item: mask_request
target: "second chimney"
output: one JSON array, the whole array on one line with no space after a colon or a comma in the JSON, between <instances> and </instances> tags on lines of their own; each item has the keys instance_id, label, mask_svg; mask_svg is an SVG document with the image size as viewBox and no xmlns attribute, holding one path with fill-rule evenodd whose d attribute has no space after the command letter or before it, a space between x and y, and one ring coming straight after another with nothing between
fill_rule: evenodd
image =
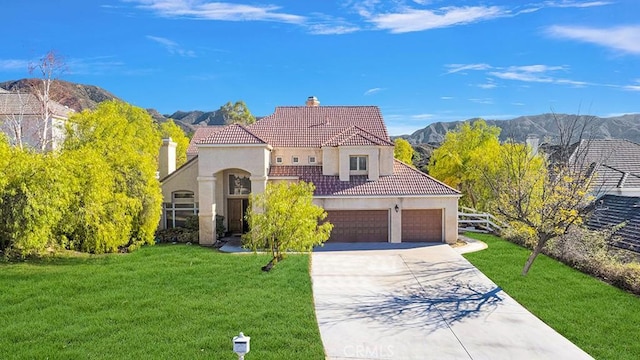
<instances>
[{"instance_id":1,"label":"second chimney","mask_svg":"<svg viewBox=\"0 0 640 360\"><path fill-rule=\"evenodd\" d=\"M309 96L306 101L306 106L311 107L316 107L320 105L320 103L318 99L314 96Z\"/></svg>"}]
</instances>

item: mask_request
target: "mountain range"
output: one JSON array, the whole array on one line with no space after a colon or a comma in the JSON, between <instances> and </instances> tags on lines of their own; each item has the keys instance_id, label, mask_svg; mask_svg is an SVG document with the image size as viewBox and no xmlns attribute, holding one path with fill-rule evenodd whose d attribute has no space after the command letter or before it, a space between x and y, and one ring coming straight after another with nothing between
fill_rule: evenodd
<instances>
[{"instance_id":1,"label":"mountain range","mask_svg":"<svg viewBox=\"0 0 640 360\"><path fill-rule=\"evenodd\" d=\"M613 138L626 139L640 144L640 114L630 114L605 118L583 115L556 114L548 113L539 115L523 116L508 120L486 120L487 124L497 126L501 129L500 140L511 138L517 141L523 141L530 135L535 135L543 142L552 142L557 135L557 120L564 121L580 116L579 120L588 122L589 135L595 138ZM93 109L102 101L113 99L120 100L117 96L97 86L79 84L60 80L56 80L51 90L53 99L62 104L77 111L81 111L85 109ZM194 132L195 126L206 125L224 125L224 119L220 111L177 111L172 114L162 114L154 109L146 109L157 122L163 122L172 119L187 132ZM454 129L463 122L476 120L469 119L460 121L431 123L424 128L416 131L409 135L397 136L407 140L419 150L424 150L427 154L435 146L439 145L443 141L447 131ZM22 79L10 81L0 82L0 88L12 91L29 91L38 79Z\"/></svg>"},{"instance_id":2,"label":"mountain range","mask_svg":"<svg viewBox=\"0 0 640 360\"><path fill-rule=\"evenodd\" d=\"M546 113L538 115L522 116L507 120L485 120L488 124L501 128L500 140L513 139L519 142L524 142L529 135L535 135L543 142L554 143L558 133L558 122L562 123L575 120L580 124L586 124L586 136L598 139L606 139L615 138L629 140L636 143L640 143L640 114L629 114L605 118L594 116ZM424 128L416 131L410 135L404 135L400 136L414 145L423 144L437 145L443 142L446 132L454 129L464 122L473 121L477 119L469 119L464 121L442 122L436 122L428 125Z\"/></svg>"}]
</instances>

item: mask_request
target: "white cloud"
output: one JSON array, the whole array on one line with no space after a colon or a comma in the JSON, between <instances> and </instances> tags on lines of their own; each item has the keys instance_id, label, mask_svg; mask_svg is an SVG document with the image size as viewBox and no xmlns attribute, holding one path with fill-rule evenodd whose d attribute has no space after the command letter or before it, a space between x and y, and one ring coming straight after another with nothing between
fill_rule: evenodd
<instances>
[{"instance_id":1,"label":"white cloud","mask_svg":"<svg viewBox=\"0 0 640 360\"><path fill-rule=\"evenodd\" d=\"M454 99L454 97L448 96L441 96L440 99L443 100L450 100Z\"/></svg>"},{"instance_id":2,"label":"white cloud","mask_svg":"<svg viewBox=\"0 0 640 360\"><path fill-rule=\"evenodd\" d=\"M581 1L564 0L560 1L547 1L542 4L546 7L569 8L583 8L601 6L612 4L612 2L608 1L589 1L585 2Z\"/></svg>"},{"instance_id":3,"label":"white cloud","mask_svg":"<svg viewBox=\"0 0 640 360\"><path fill-rule=\"evenodd\" d=\"M640 91L640 85L627 85L622 87L623 89L631 91Z\"/></svg>"},{"instance_id":4,"label":"white cloud","mask_svg":"<svg viewBox=\"0 0 640 360\"><path fill-rule=\"evenodd\" d=\"M445 67L449 69L446 73L447 74L451 74L468 70L471 70L478 71L491 69L491 66L487 64L481 63L477 63L479 64L446 64Z\"/></svg>"},{"instance_id":5,"label":"white cloud","mask_svg":"<svg viewBox=\"0 0 640 360\"><path fill-rule=\"evenodd\" d=\"M518 102L515 102L511 103L511 105L518 106L524 106L525 104L526 103Z\"/></svg>"},{"instance_id":6,"label":"white cloud","mask_svg":"<svg viewBox=\"0 0 640 360\"><path fill-rule=\"evenodd\" d=\"M279 12L280 7L272 5L249 5L221 2L211 2L204 0L125 0L125 1L138 3L140 8L150 10L162 16L171 17L183 17L208 20L233 21L272 21L299 24L305 22L305 17L297 15Z\"/></svg>"},{"instance_id":7,"label":"white cloud","mask_svg":"<svg viewBox=\"0 0 640 360\"><path fill-rule=\"evenodd\" d=\"M472 6L470 7L443 7L436 11L415 9L403 9L401 12L372 15L367 19L371 22L379 29L388 30L392 33L402 33L426 30L447 27L455 25L461 25L484 21L507 15L509 11L497 6Z\"/></svg>"},{"instance_id":8,"label":"white cloud","mask_svg":"<svg viewBox=\"0 0 640 360\"><path fill-rule=\"evenodd\" d=\"M347 25L325 24L314 24L307 26L309 33L317 35L337 35L351 33L355 32L360 30L360 28L356 26Z\"/></svg>"},{"instance_id":9,"label":"white cloud","mask_svg":"<svg viewBox=\"0 0 640 360\"><path fill-rule=\"evenodd\" d=\"M367 96L372 95L381 91L385 89L382 88L372 88L365 91L366 92L362 95Z\"/></svg>"},{"instance_id":10,"label":"white cloud","mask_svg":"<svg viewBox=\"0 0 640 360\"><path fill-rule=\"evenodd\" d=\"M636 54L640 54L640 26L637 25L621 26L609 28L598 28L574 26L564 26L556 25L548 28L547 33L552 36L562 38L580 41L594 44L621 51L627 53Z\"/></svg>"},{"instance_id":11,"label":"white cloud","mask_svg":"<svg viewBox=\"0 0 640 360\"><path fill-rule=\"evenodd\" d=\"M21 70L28 71L29 61L25 60L11 59L0 59L0 71L10 71Z\"/></svg>"},{"instance_id":12,"label":"white cloud","mask_svg":"<svg viewBox=\"0 0 640 360\"><path fill-rule=\"evenodd\" d=\"M415 114L410 116L412 120L413 119L416 120L421 120L430 119L436 116L433 114L425 113L423 114Z\"/></svg>"},{"instance_id":13,"label":"white cloud","mask_svg":"<svg viewBox=\"0 0 640 360\"><path fill-rule=\"evenodd\" d=\"M469 101L479 104L486 104L484 105L494 104L493 99L489 98L470 98Z\"/></svg>"},{"instance_id":14,"label":"white cloud","mask_svg":"<svg viewBox=\"0 0 640 360\"><path fill-rule=\"evenodd\" d=\"M534 82L549 83L556 82L558 81L548 74L549 73L557 71L564 71L568 68L564 66L532 65L528 65L526 66L511 66L506 68L496 68L496 70L489 72L489 75L506 80L513 80L527 82ZM565 83L571 80L563 80Z\"/></svg>"},{"instance_id":15,"label":"white cloud","mask_svg":"<svg viewBox=\"0 0 640 360\"><path fill-rule=\"evenodd\" d=\"M179 44L169 39L155 36L147 35L146 37L151 40L164 46L169 53L174 54L185 57L195 57L195 52L188 50L183 49Z\"/></svg>"}]
</instances>

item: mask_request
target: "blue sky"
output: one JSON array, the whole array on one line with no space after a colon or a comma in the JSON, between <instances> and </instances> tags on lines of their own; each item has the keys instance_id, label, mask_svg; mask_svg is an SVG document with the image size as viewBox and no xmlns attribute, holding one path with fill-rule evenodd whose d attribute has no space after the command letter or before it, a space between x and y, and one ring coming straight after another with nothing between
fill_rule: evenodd
<instances>
[{"instance_id":1,"label":"blue sky","mask_svg":"<svg viewBox=\"0 0 640 360\"><path fill-rule=\"evenodd\" d=\"M434 121L450 121L478 117L500 119L550 112L588 114L606 116L640 112L640 3L636 0L605 1L551 0L547 1L435 0L255 1L218 2L206 0L58 0L5 1L2 6L3 44L0 48L0 81L29 77L28 66L52 49L65 59L66 69L60 79L99 86L135 105L168 113L178 110L214 110L227 101L243 99L256 116L269 115L278 105L303 105L307 97L315 94L323 105L379 105L392 135L410 133Z\"/></svg>"}]
</instances>

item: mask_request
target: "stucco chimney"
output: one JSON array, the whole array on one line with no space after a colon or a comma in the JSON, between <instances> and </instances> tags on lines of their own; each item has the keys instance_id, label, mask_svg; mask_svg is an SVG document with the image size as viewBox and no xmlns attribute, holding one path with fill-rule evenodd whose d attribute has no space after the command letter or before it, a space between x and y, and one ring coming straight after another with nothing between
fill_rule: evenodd
<instances>
[{"instance_id":1,"label":"stucco chimney","mask_svg":"<svg viewBox=\"0 0 640 360\"><path fill-rule=\"evenodd\" d=\"M314 96L309 96L306 101L306 106L311 107L316 107L320 105L320 103L318 99Z\"/></svg>"},{"instance_id":2,"label":"stucco chimney","mask_svg":"<svg viewBox=\"0 0 640 360\"><path fill-rule=\"evenodd\" d=\"M176 170L176 153L177 143L173 142L171 138L166 138L162 140L162 145L160 149L159 160L159 178L162 179Z\"/></svg>"},{"instance_id":3,"label":"stucco chimney","mask_svg":"<svg viewBox=\"0 0 640 360\"><path fill-rule=\"evenodd\" d=\"M529 134L531 135L528 135L526 140L526 144L530 150L533 156L537 155L538 151L539 144L539 140L538 136L534 134Z\"/></svg>"}]
</instances>

